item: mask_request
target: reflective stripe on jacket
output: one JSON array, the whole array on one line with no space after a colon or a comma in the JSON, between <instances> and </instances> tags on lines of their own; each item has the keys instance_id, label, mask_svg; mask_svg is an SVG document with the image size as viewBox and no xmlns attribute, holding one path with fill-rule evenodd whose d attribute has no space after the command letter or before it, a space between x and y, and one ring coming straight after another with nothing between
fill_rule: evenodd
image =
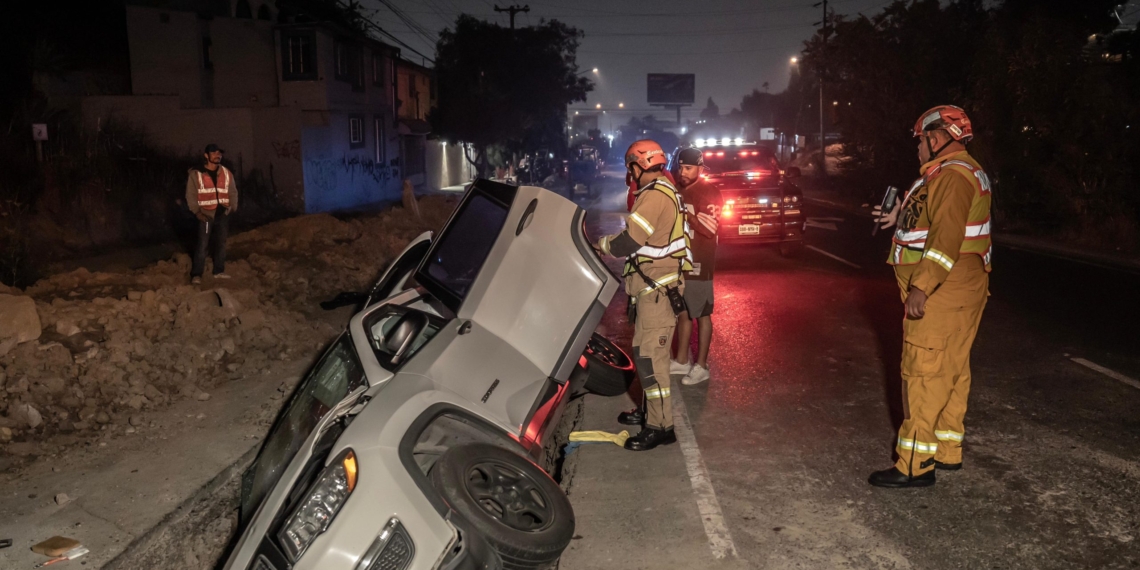
<instances>
[{"instance_id":1,"label":"reflective stripe on jacket","mask_svg":"<svg viewBox=\"0 0 1140 570\"><path fill-rule=\"evenodd\" d=\"M972 254L981 256L987 272L991 271L991 187L988 175L964 152L952 154L950 159L930 166L920 178L914 182L903 199L898 227L893 237L888 263L897 266L915 265L924 260L930 260L950 272L960 254ZM940 175L955 173L974 187L974 194L967 217L961 244L953 255L927 244L931 228L937 216L929 211L926 203L930 200L923 192L923 188Z\"/></svg>"},{"instance_id":2,"label":"reflective stripe on jacket","mask_svg":"<svg viewBox=\"0 0 1140 570\"><path fill-rule=\"evenodd\" d=\"M655 227L649 219L657 216L643 216L637 209L637 203L628 218L628 226L635 225L650 236L650 240L628 259L623 274L627 276L635 272L633 264L642 264L670 258L677 260L679 271L688 271L692 269L689 245L689 234L688 223L684 214L684 207L680 195L669 181L663 178L659 178L640 190L639 195L645 192L658 191L666 195L675 209L671 218L672 223L668 230L668 241L660 239L665 228ZM648 242L654 242L660 245L652 245Z\"/></svg>"},{"instance_id":3,"label":"reflective stripe on jacket","mask_svg":"<svg viewBox=\"0 0 1140 570\"><path fill-rule=\"evenodd\" d=\"M220 205L228 208L230 204L228 189L233 175L223 166L219 165L216 188L213 178L201 170L195 172L197 178L198 188L197 203L200 209L207 210L214 210Z\"/></svg>"}]
</instances>

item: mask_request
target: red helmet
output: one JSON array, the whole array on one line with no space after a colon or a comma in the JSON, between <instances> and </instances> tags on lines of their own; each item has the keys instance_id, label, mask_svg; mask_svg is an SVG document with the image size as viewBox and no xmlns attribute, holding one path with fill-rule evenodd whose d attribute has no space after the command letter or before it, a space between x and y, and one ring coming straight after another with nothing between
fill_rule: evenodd
<instances>
[{"instance_id":1,"label":"red helmet","mask_svg":"<svg viewBox=\"0 0 1140 570\"><path fill-rule=\"evenodd\" d=\"M913 133L915 137L921 136L922 132L939 129L945 130L957 142L968 143L973 137L971 121L962 108L950 105L939 105L922 114L915 124Z\"/></svg>"},{"instance_id":2,"label":"red helmet","mask_svg":"<svg viewBox=\"0 0 1140 570\"><path fill-rule=\"evenodd\" d=\"M646 139L637 141L630 145L625 154L625 164L627 168L633 163L637 163L643 170L647 170L652 167L658 165L666 165L668 161L668 157L659 144L651 140Z\"/></svg>"}]
</instances>

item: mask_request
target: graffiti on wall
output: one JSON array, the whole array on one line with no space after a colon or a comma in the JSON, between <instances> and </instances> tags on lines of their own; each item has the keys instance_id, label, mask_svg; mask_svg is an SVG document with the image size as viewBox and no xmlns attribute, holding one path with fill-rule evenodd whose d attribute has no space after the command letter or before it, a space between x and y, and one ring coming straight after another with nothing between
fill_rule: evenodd
<instances>
[{"instance_id":1,"label":"graffiti on wall","mask_svg":"<svg viewBox=\"0 0 1140 570\"><path fill-rule=\"evenodd\" d=\"M306 177L321 191L330 192L336 190L339 175L347 175L350 181L355 182L358 177L365 180L369 180L382 185L399 177L399 168L378 162L371 159L345 155L340 159L311 159L306 161L305 169Z\"/></svg>"},{"instance_id":2,"label":"graffiti on wall","mask_svg":"<svg viewBox=\"0 0 1140 570\"><path fill-rule=\"evenodd\" d=\"M275 141L271 143L278 158L290 158L299 161L301 160L301 147L299 139L293 139L295 140L278 142Z\"/></svg>"}]
</instances>

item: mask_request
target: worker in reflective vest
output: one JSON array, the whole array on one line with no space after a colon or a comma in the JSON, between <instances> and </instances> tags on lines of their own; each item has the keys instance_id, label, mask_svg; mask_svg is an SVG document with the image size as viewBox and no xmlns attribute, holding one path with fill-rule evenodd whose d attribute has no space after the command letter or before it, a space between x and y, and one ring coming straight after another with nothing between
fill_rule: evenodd
<instances>
[{"instance_id":1,"label":"worker in reflective vest","mask_svg":"<svg viewBox=\"0 0 1140 570\"><path fill-rule=\"evenodd\" d=\"M229 279L228 275L224 273L225 257L225 242L227 238L229 217L237 210L238 195L233 173L221 164L224 151L214 144L210 144L205 147L203 165L189 169L186 187L186 205L199 221L198 239L192 262L191 275L191 284L199 284L204 271L207 251L212 240L214 246L211 255L213 262L212 274L215 279Z\"/></svg>"},{"instance_id":2,"label":"worker in reflective vest","mask_svg":"<svg viewBox=\"0 0 1140 570\"><path fill-rule=\"evenodd\" d=\"M991 188L989 179L977 162L967 153L965 145L972 139L972 125L964 110L953 106L938 106L921 115L913 130L919 139L920 177L910 188L899 205L891 212L875 212L884 229L897 224L888 261L894 268L905 310L901 372L903 383L904 420L899 430L896 449L899 458L894 467L870 475L871 485L892 488L933 486L936 470L956 470L962 467L962 443L965 435L964 418L971 381L969 362L971 349L988 296L988 279L991 268L990 210Z\"/></svg>"},{"instance_id":3,"label":"worker in reflective vest","mask_svg":"<svg viewBox=\"0 0 1140 570\"><path fill-rule=\"evenodd\" d=\"M627 258L624 271L626 291L636 311L634 319L633 357L644 394L645 424L641 432L625 441L626 449L640 451L675 442L671 399L670 362L670 346L678 314L683 308L683 272L691 270L684 209L679 193L665 176L666 155L658 144L648 139L632 143L626 153L627 181L635 190L635 200L624 231L616 235L602 237L594 247L602 254Z\"/></svg>"}]
</instances>

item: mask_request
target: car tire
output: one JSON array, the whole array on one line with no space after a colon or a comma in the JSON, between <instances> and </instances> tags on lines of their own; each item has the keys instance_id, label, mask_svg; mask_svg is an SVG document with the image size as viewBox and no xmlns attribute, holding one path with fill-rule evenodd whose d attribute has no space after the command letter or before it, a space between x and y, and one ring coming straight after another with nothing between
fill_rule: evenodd
<instances>
[{"instance_id":1,"label":"car tire","mask_svg":"<svg viewBox=\"0 0 1140 570\"><path fill-rule=\"evenodd\" d=\"M433 485L447 503L490 548L499 557L503 570L531 570L547 568L555 564L573 536L575 524L573 511L569 501L558 485L539 467L524 457L492 444L476 443L453 447L442 455L432 469L431 478Z\"/></svg>"},{"instance_id":2,"label":"car tire","mask_svg":"<svg viewBox=\"0 0 1140 570\"><path fill-rule=\"evenodd\" d=\"M779 249L780 251L780 255L786 258L794 258L800 255L804 247L803 242L789 242L781 243Z\"/></svg>"},{"instance_id":3,"label":"car tire","mask_svg":"<svg viewBox=\"0 0 1140 570\"><path fill-rule=\"evenodd\" d=\"M585 384L585 389L595 394L609 397L621 395L627 393L636 375L634 364L630 356L602 335L594 333L587 345L584 355L587 361L587 369L588 377Z\"/></svg>"}]
</instances>

